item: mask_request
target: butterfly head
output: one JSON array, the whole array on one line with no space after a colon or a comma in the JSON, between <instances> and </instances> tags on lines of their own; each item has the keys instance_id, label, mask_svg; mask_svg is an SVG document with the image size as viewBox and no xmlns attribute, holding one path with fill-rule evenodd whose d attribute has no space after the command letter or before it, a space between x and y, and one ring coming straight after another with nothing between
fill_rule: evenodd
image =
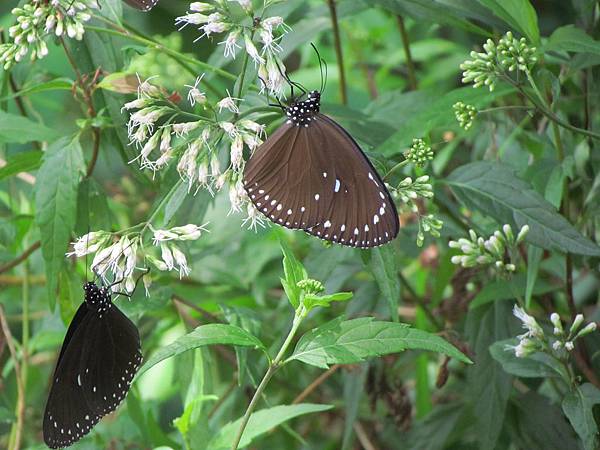
<instances>
[{"instance_id":1,"label":"butterfly head","mask_svg":"<svg viewBox=\"0 0 600 450\"><path fill-rule=\"evenodd\" d=\"M291 125L308 127L313 120L313 116L319 112L320 108L320 91L311 91L308 95L306 100L300 101L295 101L285 109L285 113L288 119L287 123Z\"/></svg>"},{"instance_id":2,"label":"butterfly head","mask_svg":"<svg viewBox=\"0 0 600 450\"><path fill-rule=\"evenodd\" d=\"M85 294L85 302L89 308L98 312L102 317L102 314L112 307L111 294L110 289L104 286L100 287L93 282L87 282L83 287Z\"/></svg>"}]
</instances>

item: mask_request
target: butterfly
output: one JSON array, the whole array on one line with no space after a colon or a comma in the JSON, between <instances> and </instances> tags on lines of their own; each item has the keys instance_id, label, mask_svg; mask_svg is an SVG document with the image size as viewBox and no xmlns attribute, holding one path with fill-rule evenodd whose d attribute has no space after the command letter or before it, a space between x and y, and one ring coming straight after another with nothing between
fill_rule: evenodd
<instances>
[{"instance_id":1,"label":"butterfly","mask_svg":"<svg viewBox=\"0 0 600 450\"><path fill-rule=\"evenodd\" d=\"M145 12L149 11L155 6L156 6L159 0L124 0L125 2L126 3L133 7L137 9Z\"/></svg>"},{"instance_id":2,"label":"butterfly","mask_svg":"<svg viewBox=\"0 0 600 450\"><path fill-rule=\"evenodd\" d=\"M253 154L246 165L243 180L247 195L258 210L273 222L291 229L301 229L314 236L332 242L354 247L369 248L383 245L396 237L399 231L399 221L396 207L382 179L350 134L332 119L320 112L321 92L314 90L295 100L288 106L280 105L287 119Z\"/></svg>"},{"instance_id":3,"label":"butterfly","mask_svg":"<svg viewBox=\"0 0 600 450\"><path fill-rule=\"evenodd\" d=\"M115 410L126 395L133 379L142 361L140 338L137 328L112 302L111 286L100 287L93 282L88 282L84 285L85 299L78 309L69 326L62 346L52 380L43 420L43 435L45 443L51 448L61 448L71 445L89 432L103 416Z\"/></svg>"}]
</instances>

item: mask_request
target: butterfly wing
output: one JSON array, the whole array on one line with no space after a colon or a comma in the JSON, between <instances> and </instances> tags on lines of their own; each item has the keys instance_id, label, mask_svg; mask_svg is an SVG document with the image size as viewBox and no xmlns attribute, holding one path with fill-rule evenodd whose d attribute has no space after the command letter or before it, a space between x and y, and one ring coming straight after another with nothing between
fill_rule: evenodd
<instances>
[{"instance_id":1,"label":"butterfly wing","mask_svg":"<svg viewBox=\"0 0 600 450\"><path fill-rule=\"evenodd\" d=\"M134 324L114 305L101 318L83 303L70 325L55 372L44 416L44 439L49 448L60 448L70 445L88 433L103 416L115 410L126 394L133 378L141 362L141 351L139 334Z\"/></svg>"},{"instance_id":2,"label":"butterfly wing","mask_svg":"<svg viewBox=\"0 0 600 450\"><path fill-rule=\"evenodd\" d=\"M159 0L125 0L126 3L135 8L139 10L144 11L146 12L151 10L157 4Z\"/></svg>"},{"instance_id":3,"label":"butterfly wing","mask_svg":"<svg viewBox=\"0 0 600 450\"><path fill-rule=\"evenodd\" d=\"M79 363L82 357L83 347L82 343L87 335L87 329L93 319L93 314L84 302L79 308L70 325L63 343L53 378L44 414L43 425L43 432L44 440L49 448L61 448L71 444L89 432L98 420L92 413L86 402L82 399L80 382Z\"/></svg>"},{"instance_id":4,"label":"butterfly wing","mask_svg":"<svg viewBox=\"0 0 600 450\"><path fill-rule=\"evenodd\" d=\"M107 313L100 319L96 320L92 331L97 338L87 340L84 346L84 350L79 369L82 374L83 396L91 411L96 415L101 417L115 410L127 394L132 380L142 361L140 338L136 326L113 304Z\"/></svg>"},{"instance_id":5,"label":"butterfly wing","mask_svg":"<svg viewBox=\"0 0 600 450\"><path fill-rule=\"evenodd\" d=\"M257 151L247 164L244 176L244 185L251 200L260 211L274 222L292 229L301 229L320 238L345 245L366 248L381 245L395 238L399 230L398 215L393 201L383 182L358 145L346 131L333 120L322 114L315 114L308 128L288 123L281 126Z\"/></svg>"}]
</instances>

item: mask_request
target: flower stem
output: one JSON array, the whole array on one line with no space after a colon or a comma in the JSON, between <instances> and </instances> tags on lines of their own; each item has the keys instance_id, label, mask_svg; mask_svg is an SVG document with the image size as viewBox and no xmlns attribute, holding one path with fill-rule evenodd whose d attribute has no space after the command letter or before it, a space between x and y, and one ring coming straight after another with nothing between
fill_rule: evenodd
<instances>
[{"instance_id":1,"label":"flower stem","mask_svg":"<svg viewBox=\"0 0 600 450\"><path fill-rule=\"evenodd\" d=\"M270 380L281 364L283 358L301 323L306 316L307 311L302 304L296 310L292 326L287 336L275 358L269 365L267 370L255 392L249 404L243 417L239 428L232 444L231 450L237 450L246 427L258 401Z\"/></svg>"},{"instance_id":2,"label":"flower stem","mask_svg":"<svg viewBox=\"0 0 600 450\"><path fill-rule=\"evenodd\" d=\"M335 0L327 0L328 5L329 7L332 24L334 35L334 43L339 71L340 93L342 104L347 105L347 88L345 75L343 55L341 41L340 33Z\"/></svg>"},{"instance_id":3,"label":"flower stem","mask_svg":"<svg viewBox=\"0 0 600 450\"><path fill-rule=\"evenodd\" d=\"M384 181L386 181L389 177L390 175L408 164L410 160L406 159L393 166L383 177Z\"/></svg>"},{"instance_id":4,"label":"flower stem","mask_svg":"<svg viewBox=\"0 0 600 450\"><path fill-rule=\"evenodd\" d=\"M399 30L401 34L404 50L408 72L409 84L411 90L417 90L418 87L415 68L412 57L410 47L410 43L407 31L405 26L403 17L399 15L396 16L397 19Z\"/></svg>"},{"instance_id":5,"label":"flower stem","mask_svg":"<svg viewBox=\"0 0 600 450\"><path fill-rule=\"evenodd\" d=\"M149 218L140 232L140 238L142 238L145 231L149 228L153 221L166 204L171 198L183 182L180 178L172 187L170 190L163 198L154 210Z\"/></svg>"}]
</instances>

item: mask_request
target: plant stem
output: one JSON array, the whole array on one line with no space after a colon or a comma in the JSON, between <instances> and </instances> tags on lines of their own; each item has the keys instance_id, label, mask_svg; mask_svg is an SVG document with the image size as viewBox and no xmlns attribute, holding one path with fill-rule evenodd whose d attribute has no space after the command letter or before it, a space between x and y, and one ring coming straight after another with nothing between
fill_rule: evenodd
<instances>
[{"instance_id":1,"label":"plant stem","mask_svg":"<svg viewBox=\"0 0 600 450\"><path fill-rule=\"evenodd\" d=\"M258 401L270 380L279 367L285 354L301 323L306 316L307 312L303 305L300 305L296 311L291 329L273 361L271 361L267 370L255 392L247 408L237 433L230 450L237 450L246 427L254 409Z\"/></svg>"},{"instance_id":2,"label":"plant stem","mask_svg":"<svg viewBox=\"0 0 600 450\"><path fill-rule=\"evenodd\" d=\"M140 232L140 237L142 237L144 233L151 224L158 214L175 193L175 192L184 181L180 178L171 188L167 194L163 198L159 203L152 213L149 219L148 219Z\"/></svg>"},{"instance_id":3,"label":"plant stem","mask_svg":"<svg viewBox=\"0 0 600 450\"><path fill-rule=\"evenodd\" d=\"M408 72L409 84L411 90L417 90L418 87L415 68L411 53L409 37L405 26L403 17L399 15L396 16L398 25L402 39Z\"/></svg>"},{"instance_id":4,"label":"plant stem","mask_svg":"<svg viewBox=\"0 0 600 450\"><path fill-rule=\"evenodd\" d=\"M0 274L4 273L17 266L24 261L35 251L41 247L41 241L37 241L24 251L20 256L9 262L1 266L0 267Z\"/></svg>"},{"instance_id":5,"label":"plant stem","mask_svg":"<svg viewBox=\"0 0 600 450\"><path fill-rule=\"evenodd\" d=\"M405 166L410 162L408 161L410 160L406 159L393 166L383 177L384 181L388 181L387 180L391 174L395 172Z\"/></svg>"},{"instance_id":6,"label":"plant stem","mask_svg":"<svg viewBox=\"0 0 600 450\"><path fill-rule=\"evenodd\" d=\"M441 324L437 318L429 308L429 305L426 304L421 297L417 295L416 291L415 291L401 272L399 270L398 275L402 284L405 288L411 295L416 303L421 307L427 317L434 327L439 331L443 329L443 324Z\"/></svg>"},{"instance_id":7,"label":"plant stem","mask_svg":"<svg viewBox=\"0 0 600 450\"><path fill-rule=\"evenodd\" d=\"M347 105L347 88L345 75L343 55L341 41L339 26L336 7L335 0L327 0L329 8L332 24L334 35L334 44L338 66L339 74L340 96L342 104Z\"/></svg>"}]
</instances>

